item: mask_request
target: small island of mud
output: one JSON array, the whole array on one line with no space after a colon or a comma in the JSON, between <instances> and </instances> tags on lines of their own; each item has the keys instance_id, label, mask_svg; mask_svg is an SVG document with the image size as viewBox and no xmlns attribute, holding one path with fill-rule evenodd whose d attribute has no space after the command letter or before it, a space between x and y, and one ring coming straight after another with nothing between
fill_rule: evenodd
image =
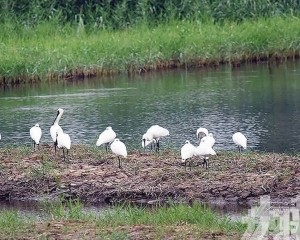
<instances>
[{"instance_id":1,"label":"small island of mud","mask_svg":"<svg viewBox=\"0 0 300 240\"><path fill-rule=\"evenodd\" d=\"M296 196L300 191L300 157L295 155L249 152L240 154L236 152L221 152L209 160L210 164L208 170L202 166L203 159L195 158L191 163L191 168L182 166L180 159L180 154L169 150L164 150L159 154L148 152L129 151L128 159L122 159L122 169L118 168L118 159L110 153L106 154L102 148L92 148L84 146L75 146L71 149L69 162L63 160L60 150L55 157L53 147L48 145L42 145L35 153L28 147L0 147L0 198L21 200L52 199L62 196L77 199L90 203L100 203L127 202L153 204L170 200L177 201L191 201L198 200L206 202L240 203L247 203L258 200L260 196L268 194L275 199L285 200Z\"/></svg>"}]
</instances>

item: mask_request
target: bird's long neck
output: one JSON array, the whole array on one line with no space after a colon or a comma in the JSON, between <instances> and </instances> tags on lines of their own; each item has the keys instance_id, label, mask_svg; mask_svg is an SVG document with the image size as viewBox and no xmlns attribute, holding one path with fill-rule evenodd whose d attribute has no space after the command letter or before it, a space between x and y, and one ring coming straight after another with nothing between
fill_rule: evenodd
<instances>
[{"instance_id":1,"label":"bird's long neck","mask_svg":"<svg viewBox=\"0 0 300 240\"><path fill-rule=\"evenodd\" d=\"M60 120L63 113L62 112L58 112L53 124L54 126L54 124L58 124Z\"/></svg>"}]
</instances>

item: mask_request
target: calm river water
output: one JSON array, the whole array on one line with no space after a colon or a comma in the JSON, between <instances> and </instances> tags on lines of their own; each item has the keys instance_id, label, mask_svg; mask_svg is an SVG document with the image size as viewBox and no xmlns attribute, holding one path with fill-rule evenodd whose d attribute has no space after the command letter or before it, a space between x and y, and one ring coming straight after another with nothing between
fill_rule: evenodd
<instances>
[{"instance_id":1,"label":"calm river water","mask_svg":"<svg viewBox=\"0 0 300 240\"><path fill-rule=\"evenodd\" d=\"M35 123L39 123L43 131L42 143L51 143L49 130L54 120L57 108L63 108L65 111L60 123L65 132L70 135L73 144L84 144L95 145L98 135L108 126L112 126L119 138L127 144L129 148L141 148L141 138L144 132L153 124L158 124L170 130L170 136L162 140L162 148L166 145L180 149L186 139L196 144L196 131L198 127L206 127L216 138L215 150L231 150L236 149L230 136L238 129L246 135L250 150L283 152L292 151L297 151L300 140L300 62L291 62L282 65L269 67L265 64L257 65L249 65L234 69L225 66L215 69L187 70L181 70L162 72L133 77L117 76L112 78L92 79L67 83L66 82L50 84L25 85L0 90L0 132L2 136L0 146L6 144L14 144L19 145L30 144L29 130Z\"/></svg>"}]
</instances>

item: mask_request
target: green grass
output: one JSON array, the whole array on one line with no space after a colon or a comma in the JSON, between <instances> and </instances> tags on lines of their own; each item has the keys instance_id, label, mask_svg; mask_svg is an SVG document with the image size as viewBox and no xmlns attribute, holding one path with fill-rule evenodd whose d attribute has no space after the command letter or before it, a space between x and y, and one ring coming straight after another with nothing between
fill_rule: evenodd
<instances>
[{"instance_id":1,"label":"green grass","mask_svg":"<svg viewBox=\"0 0 300 240\"><path fill-rule=\"evenodd\" d=\"M162 206L154 209L144 208L136 206L123 206L115 207L113 211L109 211L101 220L101 224L114 227L122 225L137 225L141 224L150 225L169 225L190 224L194 224L203 230L218 231L223 231L227 232L232 231L242 232L245 228L245 225L238 222L231 222L228 218L219 216L216 214L209 208L196 202L190 205L184 204L171 204L168 206Z\"/></svg>"},{"instance_id":2,"label":"green grass","mask_svg":"<svg viewBox=\"0 0 300 240\"><path fill-rule=\"evenodd\" d=\"M147 226L154 230L156 236L162 237L166 232L183 225L189 231L194 231L198 234L205 233L221 232L226 235L231 233L242 234L245 230L246 225L239 222L231 222L228 218L219 216L206 207L198 203L193 203L192 205L180 204L172 204L152 209L128 205L116 206L106 211L100 215L95 213L88 213L83 210L83 204L78 201L73 201L69 200L65 201L60 200L55 202L44 202L40 207L47 213L49 217L43 220L42 225L47 226L43 231L39 220L29 219L21 215L14 211L0 211L0 236L7 236L12 237L20 236L20 234L33 237L37 237L38 232L47 231L51 231L51 225L54 221L55 231L62 231L58 234L65 234L66 232L75 230L73 225L67 223L78 223L82 231L84 231L84 226L90 226L93 224L94 231L103 238L113 239L117 238L122 239L128 237L127 229L137 226ZM61 230L57 230L58 225L65 226Z\"/></svg>"},{"instance_id":3,"label":"green grass","mask_svg":"<svg viewBox=\"0 0 300 240\"><path fill-rule=\"evenodd\" d=\"M0 238L3 239L12 239L18 234L24 232L26 232L27 227L31 224L31 220L30 219L20 215L20 214L15 211L9 210L4 210L0 211Z\"/></svg>"},{"instance_id":4,"label":"green grass","mask_svg":"<svg viewBox=\"0 0 300 240\"><path fill-rule=\"evenodd\" d=\"M231 22L225 22L221 24L215 24L209 21L204 23L194 21L190 22L180 21L174 21L167 24L161 24L153 28L143 25L116 31L99 30L89 31L77 31L77 27L68 24L60 25L55 22L42 22L34 27L17 26L9 22L1 23L0 42L0 84L14 80L14 82L34 80L56 79L58 77L78 77L110 74L121 72L138 72L161 68L182 67L191 67L225 63L237 64L248 61L275 60L299 57L300 41L299 19L295 17L270 17L272 18L245 21L239 24Z\"/></svg>"},{"instance_id":5,"label":"green grass","mask_svg":"<svg viewBox=\"0 0 300 240\"><path fill-rule=\"evenodd\" d=\"M87 220L92 221L93 219L97 219L97 216L90 213L84 211L83 209L84 205L78 200L70 200L72 199L65 200L62 198L55 201L45 201L40 204L42 209L48 214L51 219L58 220Z\"/></svg>"}]
</instances>

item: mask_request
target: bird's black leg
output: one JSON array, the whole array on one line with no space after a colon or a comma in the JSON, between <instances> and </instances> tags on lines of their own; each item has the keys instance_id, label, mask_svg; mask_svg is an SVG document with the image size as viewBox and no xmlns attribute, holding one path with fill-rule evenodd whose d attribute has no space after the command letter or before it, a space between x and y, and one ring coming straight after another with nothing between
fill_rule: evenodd
<instances>
[{"instance_id":1,"label":"bird's black leg","mask_svg":"<svg viewBox=\"0 0 300 240\"><path fill-rule=\"evenodd\" d=\"M65 162L65 152L63 147L63 158Z\"/></svg>"},{"instance_id":2,"label":"bird's black leg","mask_svg":"<svg viewBox=\"0 0 300 240\"><path fill-rule=\"evenodd\" d=\"M191 172L191 161L189 161L189 166Z\"/></svg>"},{"instance_id":3,"label":"bird's black leg","mask_svg":"<svg viewBox=\"0 0 300 240\"><path fill-rule=\"evenodd\" d=\"M66 150L67 154L67 161L69 161L69 150L68 149Z\"/></svg>"},{"instance_id":4,"label":"bird's black leg","mask_svg":"<svg viewBox=\"0 0 300 240\"><path fill-rule=\"evenodd\" d=\"M57 139L54 143L55 152L55 156L56 154L57 143Z\"/></svg>"},{"instance_id":5,"label":"bird's black leg","mask_svg":"<svg viewBox=\"0 0 300 240\"><path fill-rule=\"evenodd\" d=\"M110 144L106 143L105 142L106 153L108 153L108 145Z\"/></svg>"},{"instance_id":6,"label":"bird's black leg","mask_svg":"<svg viewBox=\"0 0 300 240\"><path fill-rule=\"evenodd\" d=\"M159 140L157 140L156 145L157 145L156 152L159 153Z\"/></svg>"},{"instance_id":7,"label":"bird's black leg","mask_svg":"<svg viewBox=\"0 0 300 240\"><path fill-rule=\"evenodd\" d=\"M120 168L121 168L121 164L120 157L118 155L119 167Z\"/></svg>"},{"instance_id":8,"label":"bird's black leg","mask_svg":"<svg viewBox=\"0 0 300 240\"><path fill-rule=\"evenodd\" d=\"M185 164L185 172L186 170L186 160L184 164Z\"/></svg>"},{"instance_id":9,"label":"bird's black leg","mask_svg":"<svg viewBox=\"0 0 300 240\"><path fill-rule=\"evenodd\" d=\"M204 167L207 168L207 161L205 157L204 156L203 165L203 169Z\"/></svg>"}]
</instances>

